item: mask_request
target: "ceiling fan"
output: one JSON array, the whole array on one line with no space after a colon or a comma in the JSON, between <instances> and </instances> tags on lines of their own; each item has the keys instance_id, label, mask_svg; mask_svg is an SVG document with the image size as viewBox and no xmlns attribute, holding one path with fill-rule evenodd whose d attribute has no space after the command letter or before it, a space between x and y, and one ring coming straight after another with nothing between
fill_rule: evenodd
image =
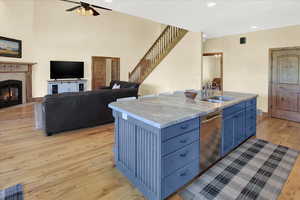
<instances>
[{"instance_id":1,"label":"ceiling fan","mask_svg":"<svg viewBox=\"0 0 300 200\"><path fill-rule=\"evenodd\" d=\"M66 10L68 12L75 11L79 14L83 16L97 16L101 14L94 9L95 8L97 8L105 10L111 11L113 10L104 7L92 5L87 3L81 2L82 1L78 2L69 0L59 0L62 1L77 4L79 5Z\"/></svg>"}]
</instances>

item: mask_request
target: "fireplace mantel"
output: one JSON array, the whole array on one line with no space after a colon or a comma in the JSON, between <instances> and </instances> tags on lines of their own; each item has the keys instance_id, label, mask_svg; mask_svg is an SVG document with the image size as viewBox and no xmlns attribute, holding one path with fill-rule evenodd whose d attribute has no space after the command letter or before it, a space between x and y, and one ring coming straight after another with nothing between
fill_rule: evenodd
<instances>
[{"instance_id":1,"label":"fireplace mantel","mask_svg":"<svg viewBox=\"0 0 300 200\"><path fill-rule=\"evenodd\" d=\"M30 65L32 66L38 63L28 62L14 62L4 61L0 61L0 64L5 64L10 65L8 64L15 65Z\"/></svg>"},{"instance_id":2,"label":"fireplace mantel","mask_svg":"<svg viewBox=\"0 0 300 200\"><path fill-rule=\"evenodd\" d=\"M32 66L38 63L30 62L16 62L4 61L0 61L0 73L23 73L25 74L26 84L26 103L31 102L32 102Z\"/></svg>"}]
</instances>

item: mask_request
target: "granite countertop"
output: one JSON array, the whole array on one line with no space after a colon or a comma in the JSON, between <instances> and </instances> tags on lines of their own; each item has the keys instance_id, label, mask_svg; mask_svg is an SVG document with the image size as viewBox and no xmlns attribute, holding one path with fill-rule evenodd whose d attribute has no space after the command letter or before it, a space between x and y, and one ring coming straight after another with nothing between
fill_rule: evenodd
<instances>
[{"instance_id":1,"label":"granite countertop","mask_svg":"<svg viewBox=\"0 0 300 200\"><path fill-rule=\"evenodd\" d=\"M157 128L164 128L184 121L209 114L209 113L224 109L224 108L238 103L258 96L256 94L252 94L232 92L226 92L214 94L215 95L220 95L233 98L233 100L225 102L219 103L214 103L202 101L200 93L198 94L195 100L190 100L185 97L183 92L179 92L172 94L165 94L157 96L144 98L140 98L136 100L127 101L119 102L114 102L108 105L111 109L118 111L138 120L140 120L148 124Z\"/></svg>"}]
</instances>

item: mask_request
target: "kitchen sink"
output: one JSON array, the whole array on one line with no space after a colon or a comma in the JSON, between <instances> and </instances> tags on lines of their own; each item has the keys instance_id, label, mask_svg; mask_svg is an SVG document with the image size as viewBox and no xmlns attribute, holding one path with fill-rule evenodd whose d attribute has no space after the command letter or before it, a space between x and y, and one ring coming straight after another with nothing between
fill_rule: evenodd
<instances>
[{"instance_id":1,"label":"kitchen sink","mask_svg":"<svg viewBox=\"0 0 300 200\"><path fill-rule=\"evenodd\" d=\"M223 96L214 96L212 97L211 97L203 99L203 101L205 101L215 103L221 103L234 100L234 99L233 97Z\"/></svg>"}]
</instances>

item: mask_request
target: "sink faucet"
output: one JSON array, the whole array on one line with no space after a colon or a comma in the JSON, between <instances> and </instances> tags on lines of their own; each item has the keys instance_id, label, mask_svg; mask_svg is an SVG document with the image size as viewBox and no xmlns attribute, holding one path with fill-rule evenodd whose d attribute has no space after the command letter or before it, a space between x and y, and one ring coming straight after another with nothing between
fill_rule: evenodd
<instances>
[{"instance_id":1,"label":"sink faucet","mask_svg":"<svg viewBox=\"0 0 300 200\"><path fill-rule=\"evenodd\" d=\"M202 88L202 96L204 97L208 97L209 96L208 92L209 94L209 83L206 83Z\"/></svg>"},{"instance_id":2,"label":"sink faucet","mask_svg":"<svg viewBox=\"0 0 300 200\"><path fill-rule=\"evenodd\" d=\"M207 83L202 87L201 96L205 98L211 96L213 96L215 92L213 88L211 83L207 82L209 83Z\"/></svg>"},{"instance_id":3,"label":"sink faucet","mask_svg":"<svg viewBox=\"0 0 300 200\"><path fill-rule=\"evenodd\" d=\"M202 97L206 97L207 95L207 91L206 86L203 86L201 91L201 95Z\"/></svg>"}]
</instances>

